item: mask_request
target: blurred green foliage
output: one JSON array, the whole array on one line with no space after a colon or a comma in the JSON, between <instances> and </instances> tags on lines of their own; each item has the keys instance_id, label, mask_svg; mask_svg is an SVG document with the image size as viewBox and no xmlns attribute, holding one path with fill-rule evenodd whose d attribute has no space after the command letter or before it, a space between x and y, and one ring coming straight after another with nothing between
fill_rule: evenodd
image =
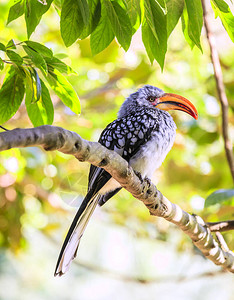
<instances>
[{"instance_id":1,"label":"blurred green foliage","mask_svg":"<svg viewBox=\"0 0 234 300\"><path fill-rule=\"evenodd\" d=\"M149 65L144 48L137 32L130 49L126 54L119 46L114 39L104 51L92 57L89 39L79 41L66 50L60 36L58 24L59 20L56 10L52 7L43 18L32 38L52 49L54 54L75 70L77 74L70 74L68 79L80 97L82 112L79 117L61 102L56 95L52 94L51 98L55 109L53 125L76 131L84 138L90 140L97 140L103 128L116 117L117 112L125 97L142 85L148 83L159 87L166 91L180 94L191 100L198 109L199 117L198 122L183 113L174 112L173 116L178 128L175 144L162 166L153 178L161 192L173 202L177 203L186 211L199 214L208 222L232 219L234 212L231 201L216 204L203 209L205 198L215 190L232 188L232 182L225 156L221 134L221 116L211 62L209 56L209 50L204 37L202 41L203 55L197 48L191 51L178 28L174 32L173 36L169 38L169 49L163 74L157 64ZM78 207L86 191L88 164L79 162L74 158L57 152L47 153L39 148L13 149L0 154L0 247L18 251L28 246L27 232L35 228L46 235L55 236L66 230L68 225L67 218L71 219L74 213L73 206ZM125 226L135 235L167 241L170 225L150 216L147 209L124 190L123 190L103 207L113 223ZM234 57L234 48L228 46L220 52L224 76L224 80L230 105L230 136L234 140L234 83L233 79ZM0 6L1 15L0 22L1 41L7 42L10 38L16 41L23 41L27 39L27 33L22 16L6 27L6 22L10 4L6 1L1 1ZM22 105L15 115L5 126L9 129L20 127L30 127L31 123L26 113L26 105ZM178 250L193 249L191 242L185 237L178 241ZM234 247L233 233L229 233L225 236L230 248ZM218 26L222 41L225 45L228 37ZM0 80L2 81L7 67L0 74Z\"/></svg>"}]
</instances>

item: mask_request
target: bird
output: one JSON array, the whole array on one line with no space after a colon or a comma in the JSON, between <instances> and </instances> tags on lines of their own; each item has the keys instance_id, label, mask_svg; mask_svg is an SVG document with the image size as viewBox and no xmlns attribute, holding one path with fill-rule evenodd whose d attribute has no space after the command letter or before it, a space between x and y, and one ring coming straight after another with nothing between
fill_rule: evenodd
<instances>
[{"instance_id":1,"label":"bird","mask_svg":"<svg viewBox=\"0 0 234 300\"><path fill-rule=\"evenodd\" d=\"M126 98L119 110L117 119L108 125L102 132L99 139L99 143L107 148L116 152L125 159L137 174L144 178L150 179L155 171L161 165L174 143L176 132L176 126L171 115L168 112L168 110L179 110L191 115L194 119L198 119L198 114L194 105L187 99L179 95L165 92L159 88L151 85L145 85ZM72 260L76 257L79 244L82 236L90 218L98 204L101 206L121 190L121 185L107 172L102 168L91 165L89 173L87 193L78 210L67 234L60 252L54 274L54 276L60 276L67 272L70 266Z\"/></svg>"}]
</instances>

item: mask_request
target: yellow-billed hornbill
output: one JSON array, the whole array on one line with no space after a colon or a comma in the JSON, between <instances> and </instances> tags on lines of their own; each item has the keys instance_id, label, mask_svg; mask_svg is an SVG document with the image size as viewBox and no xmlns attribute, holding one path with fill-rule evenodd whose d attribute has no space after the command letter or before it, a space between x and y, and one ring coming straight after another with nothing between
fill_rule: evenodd
<instances>
[{"instance_id":1,"label":"yellow-billed hornbill","mask_svg":"<svg viewBox=\"0 0 234 300\"><path fill-rule=\"evenodd\" d=\"M150 178L163 161L171 148L174 142L176 130L176 126L171 116L166 110L178 110L186 112L196 119L198 117L196 109L192 103L183 97L175 94L167 93L156 87L148 85L145 85L136 92L130 95L121 106L118 114L118 118L108 125L103 131L98 142L109 149L115 151L125 159L134 170L140 173L142 177L146 176ZM87 194L82 203L72 223L61 250L58 260L54 276L63 274L67 271L72 260L76 255L80 240L88 222L97 204L102 205L121 189L120 184L107 173L104 169L91 165L89 175L89 181Z\"/></svg>"}]
</instances>

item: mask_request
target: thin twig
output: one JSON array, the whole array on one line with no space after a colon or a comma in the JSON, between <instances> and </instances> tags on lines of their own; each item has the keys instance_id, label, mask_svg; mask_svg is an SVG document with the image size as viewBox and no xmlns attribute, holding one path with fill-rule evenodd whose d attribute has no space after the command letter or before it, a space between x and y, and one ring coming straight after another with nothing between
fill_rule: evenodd
<instances>
[{"instance_id":1,"label":"thin twig","mask_svg":"<svg viewBox=\"0 0 234 300\"><path fill-rule=\"evenodd\" d=\"M202 0L203 9L204 23L206 31L208 43L210 48L212 64L213 64L214 72L219 100L221 104L222 114L222 132L224 143L225 150L228 163L232 177L234 183L234 160L232 150L232 143L229 137L228 130L228 100L226 95L221 66L220 64L219 55L216 46L215 38L212 32L211 24L210 24L207 7L206 0Z\"/></svg>"},{"instance_id":2,"label":"thin twig","mask_svg":"<svg viewBox=\"0 0 234 300\"><path fill-rule=\"evenodd\" d=\"M234 230L234 220L227 220L229 221L212 222L208 222L206 223L209 228L211 232L223 232L225 231Z\"/></svg>"}]
</instances>

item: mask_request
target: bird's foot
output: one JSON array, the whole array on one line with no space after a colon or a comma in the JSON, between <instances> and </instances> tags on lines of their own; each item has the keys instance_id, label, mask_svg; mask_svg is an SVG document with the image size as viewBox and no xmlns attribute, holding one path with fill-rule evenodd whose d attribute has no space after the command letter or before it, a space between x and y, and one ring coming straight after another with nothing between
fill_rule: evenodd
<instances>
[{"instance_id":1,"label":"bird's foot","mask_svg":"<svg viewBox=\"0 0 234 300\"><path fill-rule=\"evenodd\" d=\"M134 172L141 182L142 184L143 182L144 181L140 172L134 170Z\"/></svg>"},{"instance_id":2,"label":"bird's foot","mask_svg":"<svg viewBox=\"0 0 234 300\"><path fill-rule=\"evenodd\" d=\"M152 183L151 179L145 176L144 180L145 180L148 185L148 187L150 187Z\"/></svg>"}]
</instances>

